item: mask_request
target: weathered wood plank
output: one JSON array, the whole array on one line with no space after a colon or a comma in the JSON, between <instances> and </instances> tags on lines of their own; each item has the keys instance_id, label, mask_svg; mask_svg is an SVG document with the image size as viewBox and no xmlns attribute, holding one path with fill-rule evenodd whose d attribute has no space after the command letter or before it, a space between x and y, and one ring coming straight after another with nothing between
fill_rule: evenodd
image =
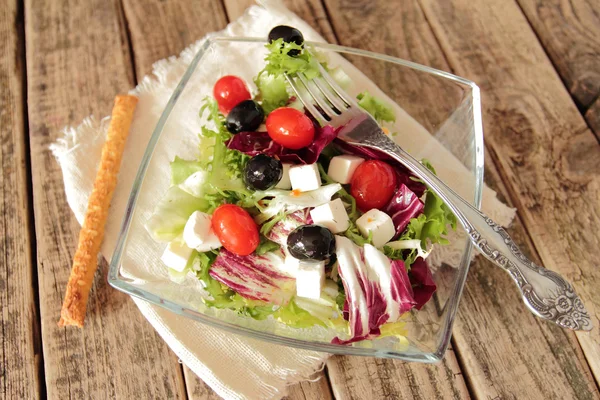
<instances>
[{"instance_id":1,"label":"weathered wood plank","mask_svg":"<svg viewBox=\"0 0 600 400\"><path fill-rule=\"evenodd\" d=\"M26 106L24 97L25 81L23 15L17 0L6 1L0 12L0 167L2 171L0 175L0 253L3 257L0 263L0 290L1 318L0 377L1 397L7 399L30 399L42 397L40 375L42 362L40 330L36 309L34 289L34 268L32 262L32 224L29 207L28 170L26 152L26 131L25 122Z\"/></svg>"},{"instance_id":2,"label":"weathered wood plank","mask_svg":"<svg viewBox=\"0 0 600 400\"><path fill-rule=\"evenodd\" d=\"M91 294L86 324L84 330L57 327L57 323L79 228L66 202L60 169L48 150L48 145L54 141L65 124L76 124L88 114L103 116L110 113L114 94L128 90L133 84L133 73L118 1L91 1L74 3L63 1L28 1L25 7L29 116L35 221L37 237L39 292L47 392L49 398L132 398L184 398L185 392L180 369L174 356L127 296L109 287L106 280L107 264L102 260Z\"/></svg>"},{"instance_id":3,"label":"weathered wood plank","mask_svg":"<svg viewBox=\"0 0 600 400\"><path fill-rule=\"evenodd\" d=\"M397 360L355 357L333 357L328 363L328 371L335 398L340 400L345 399L387 399L391 398L402 399L468 399L469 395L460 368L457 363L453 350L449 349L445 358L440 364L415 364L402 362Z\"/></svg>"},{"instance_id":4,"label":"weathered wood plank","mask_svg":"<svg viewBox=\"0 0 600 400\"><path fill-rule=\"evenodd\" d=\"M287 8L302 18L313 28L321 34L328 42L335 43L336 39L327 15L322 3L320 0L284 0L283 3ZM241 16L246 9L250 6L257 3L252 0L223 0L230 22L231 21Z\"/></svg>"},{"instance_id":5,"label":"weathered wood plank","mask_svg":"<svg viewBox=\"0 0 600 400\"><path fill-rule=\"evenodd\" d=\"M425 13L453 70L479 84L482 89L487 146L513 203L519 210L522 222L531 236L532 242L545 266L562 274L572 282L585 303L597 326L600 309L600 297L596 288L600 285L600 273L597 268L600 256L594 249L600 244L599 232L585 228L600 224L600 204L595 199L600 198L600 147L562 85L530 27L517 5L511 2L486 2L421 0ZM563 372L574 397L598 397L597 389L587 376L586 366L576 361L571 369ZM600 375L600 332L596 329L590 333L576 333L596 380ZM561 348L557 341L561 332L570 343L570 332L562 332L547 324L538 323L557 360L564 362L565 357L580 357L578 349ZM523 380L525 369L531 370L535 378L540 367L548 366L548 356L538 353L538 361L531 364L497 364L495 373L488 368L484 373L506 376L506 368L515 373L516 381ZM490 393L489 388L497 391L501 397L524 393L511 390L517 382L494 382L492 388L488 379L481 375L474 385L477 394ZM561 380L553 367L551 375L535 385L543 390L554 386ZM516 334L515 343L526 338L527 332L515 329L514 320L505 320L505 328ZM463 359L478 359L477 348L469 346L460 349ZM488 290L482 291L481 308L493 299ZM525 308L512 308L516 318ZM509 303L498 297L496 301L503 305ZM577 373L580 378L574 379L571 373ZM487 279L487 273L478 275ZM484 326L496 321L486 321ZM514 296L506 290L506 296Z\"/></svg>"},{"instance_id":6,"label":"weathered wood plank","mask_svg":"<svg viewBox=\"0 0 600 400\"><path fill-rule=\"evenodd\" d=\"M324 371L316 374L315 378L310 381L306 381L288 387L288 395L283 399L288 400L311 400L315 399L322 400L332 400L330 384Z\"/></svg>"},{"instance_id":7,"label":"weathered wood plank","mask_svg":"<svg viewBox=\"0 0 600 400\"><path fill-rule=\"evenodd\" d=\"M200 39L209 32L215 31L225 28L227 21L222 2L211 0L190 1L182 0L169 1L153 0L142 2L131 0L123 0L123 6L129 30L137 75L139 79L152 71L152 64L157 61L178 54L189 45Z\"/></svg>"},{"instance_id":8,"label":"weathered wood plank","mask_svg":"<svg viewBox=\"0 0 600 400\"><path fill-rule=\"evenodd\" d=\"M578 106L585 111L600 94L600 15L598 2L590 0L517 0L522 10L535 31L544 48Z\"/></svg>"}]
</instances>

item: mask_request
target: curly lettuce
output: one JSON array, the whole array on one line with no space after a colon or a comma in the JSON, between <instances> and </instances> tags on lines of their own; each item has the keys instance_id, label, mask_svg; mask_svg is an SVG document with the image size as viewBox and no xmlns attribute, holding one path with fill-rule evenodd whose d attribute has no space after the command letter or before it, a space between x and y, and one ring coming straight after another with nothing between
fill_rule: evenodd
<instances>
[{"instance_id":1,"label":"curly lettuce","mask_svg":"<svg viewBox=\"0 0 600 400\"><path fill-rule=\"evenodd\" d=\"M357 95L358 105L370 114L378 123L387 122L396 122L396 117L394 112L390 105L372 95L368 92L365 91Z\"/></svg>"}]
</instances>

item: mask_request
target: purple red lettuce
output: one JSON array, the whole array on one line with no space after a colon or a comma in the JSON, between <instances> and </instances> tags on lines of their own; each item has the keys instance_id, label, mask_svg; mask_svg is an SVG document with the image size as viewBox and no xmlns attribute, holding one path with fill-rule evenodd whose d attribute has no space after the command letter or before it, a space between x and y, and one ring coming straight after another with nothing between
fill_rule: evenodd
<instances>
[{"instance_id":1,"label":"purple red lettuce","mask_svg":"<svg viewBox=\"0 0 600 400\"><path fill-rule=\"evenodd\" d=\"M332 344L346 344L376 337L380 335L380 328L385 322L396 322L400 315L410 310L416 303L413 297L413 291L406 270L402 261L391 261L384 255L372 246L367 244L362 248L356 245L350 240L341 236L336 236L336 251L338 263L338 272L342 280L346 295L346 301L343 314L347 314L350 328L350 339L333 338Z\"/></svg>"},{"instance_id":2,"label":"purple red lettuce","mask_svg":"<svg viewBox=\"0 0 600 400\"><path fill-rule=\"evenodd\" d=\"M272 140L267 132L241 132L231 138L227 144L228 148L240 151L248 155L253 156L260 154L266 154L270 156L277 156L282 162L286 162L298 164L312 164L316 162L323 149L333 141L337 135L337 131L332 126L319 127L315 126L315 138L312 143L306 147L296 150L285 148Z\"/></svg>"},{"instance_id":3,"label":"purple red lettuce","mask_svg":"<svg viewBox=\"0 0 600 400\"><path fill-rule=\"evenodd\" d=\"M252 254L247 256L239 256L222 248L210 269L209 273L211 277L232 289L247 299L263 301L279 305L286 304L294 293L294 278L278 270L279 266L283 264L283 252L270 252L263 255Z\"/></svg>"},{"instance_id":4,"label":"purple red lettuce","mask_svg":"<svg viewBox=\"0 0 600 400\"><path fill-rule=\"evenodd\" d=\"M404 231L412 218L415 218L423 212L424 205L414 192L413 192L404 184L400 184L392 198L383 210L386 213L392 218L396 231L395 237L400 236Z\"/></svg>"},{"instance_id":5,"label":"purple red lettuce","mask_svg":"<svg viewBox=\"0 0 600 400\"><path fill-rule=\"evenodd\" d=\"M429 301L436 289L436 285L433 279L431 271L426 262L423 258L418 257L412 265L409 274L411 284L414 295L415 307L418 311Z\"/></svg>"},{"instance_id":6,"label":"purple red lettuce","mask_svg":"<svg viewBox=\"0 0 600 400\"><path fill-rule=\"evenodd\" d=\"M290 233L299 226L307 224L312 224L312 219L310 215L310 208L305 208L305 209L294 212L288 215L284 218L273 225L272 229L266 234L267 239L284 246Z\"/></svg>"}]
</instances>

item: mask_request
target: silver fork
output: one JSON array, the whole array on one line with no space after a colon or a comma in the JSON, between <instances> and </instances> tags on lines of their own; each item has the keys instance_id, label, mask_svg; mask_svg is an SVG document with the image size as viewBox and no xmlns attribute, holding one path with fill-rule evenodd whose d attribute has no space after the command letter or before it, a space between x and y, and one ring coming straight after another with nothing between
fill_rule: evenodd
<instances>
[{"instance_id":1,"label":"silver fork","mask_svg":"<svg viewBox=\"0 0 600 400\"><path fill-rule=\"evenodd\" d=\"M355 145L382 151L405 166L418 177L450 207L480 253L496 265L508 272L520 290L524 302L535 315L553 322L564 328L588 331L592 329L591 319L581 300L567 281L557 273L537 265L527 258L518 248L504 229L457 194L440 179L383 133L382 129L373 118L359 107L352 97L345 93L321 66L321 76L309 80L302 72L286 78L291 86L308 111L322 125L343 126L338 137Z\"/></svg>"}]
</instances>

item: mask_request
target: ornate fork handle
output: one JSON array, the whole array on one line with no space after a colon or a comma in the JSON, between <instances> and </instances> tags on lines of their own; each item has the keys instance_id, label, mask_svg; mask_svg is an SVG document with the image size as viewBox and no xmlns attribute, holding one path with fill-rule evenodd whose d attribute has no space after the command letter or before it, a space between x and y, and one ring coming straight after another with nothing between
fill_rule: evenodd
<instances>
[{"instance_id":1,"label":"ornate fork handle","mask_svg":"<svg viewBox=\"0 0 600 400\"><path fill-rule=\"evenodd\" d=\"M522 253L504 229L463 199L424 166L382 133L376 133L363 138L355 144L384 151L404 165L427 184L452 210L468 234L472 242L483 255L495 264L508 272L521 291L523 300L533 313L540 317L554 322L562 327L577 330L592 330L592 321L581 300L567 281L558 274L535 264Z\"/></svg>"}]
</instances>

